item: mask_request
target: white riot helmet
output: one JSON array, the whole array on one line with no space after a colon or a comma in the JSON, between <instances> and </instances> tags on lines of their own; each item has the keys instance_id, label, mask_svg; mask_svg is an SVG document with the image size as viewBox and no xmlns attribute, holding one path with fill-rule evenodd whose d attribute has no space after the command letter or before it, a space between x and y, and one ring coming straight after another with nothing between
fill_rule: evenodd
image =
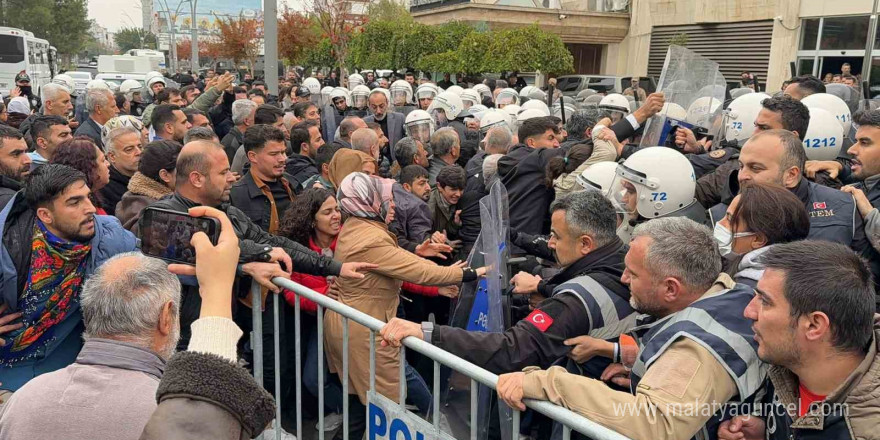
<instances>
[{"instance_id":1,"label":"white riot helmet","mask_svg":"<svg viewBox=\"0 0 880 440\"><path fill-rule=\"evenodd\" d=\"M480 120L480 131L484 136L492 127L502 126L509 129L508 119L508 115L498 110L493 109L489 109Z\"/></svg>"},{"instance_id":2,"label":"white riot helmet","mask_svg":"<svg viewBox=\"0 0 880 440\"><path fill-rule=\"evenodd\" d=\"M364 85L358 85L352 89L351 94L352 103L353 107L360 110L365 109L368 105L368 98L370 93L370 89Z\"/></svg>"},{"instance_id":3,"label":"white riot helmet","mask_svg":"<svg viewBox=\"0 0 880 440\"><path fill-rule=\"evenodd\" d=\"M144 81L147 86L147 93L153 96L152 86L157 83L161 83L164 85L168 85L163 75L160 72L152 71L147 73L144 77Z\"/></svg>"},{"instance_id":4,"label":"white riot helmet","mask_svg":"<svg viewBox=\"0 0 880 440\"><path fill-rule=\"evenodd\" d=\"M538 88L533 86L527 86L520 90L519 94L520 98L525 97L531 100L535 100L546 101L546 93Z\"/></svg>"},{"instance_id":5,"label":"white riot helmet","mask_svg":"<svg viewBox=\"0 0 880 440\"><path fill-rule=\"evenodd\" d=\"M86 90L101 89L111 90L110 89L110 88L106 82L100 79L94 79L90 81L89 81L86 86Z\"/></svg>"},{"instance_id":6,"label":"white riot helmet","mask_svg":"<svg viewBox=\"0 0 880 440\"><path fill-rule=\"evenodd\" d=\"M519 106L515 104L510 104L499 110L507 116L509 127L512 132L517 132L518 128L517 118L520 111L521 110Z\"/></svg>"},{"instance_id":7,"label":"white riot helmet","mask_svg":"<svg viewBox=\"0 0 880 440\"><path fill-rule=\"evenodd\" d=\"M600 110L610 113L612 121L615 122L621 119L630 113L630 106L629 102L623 94L610 94L601 99L598 106Z\"/></svg>"},{"instance_id":8,"label":"white riot helmet","mask_svg":"<svg viewBox=\"0 0 880 440\"><path fill-rule=\"evenodd\" d=\"M469 109L476 105L481 103L481 97L480 93L473 89L466 89L460 94L460 98L461 98L466 109Z\"/></svg>"},{"instance_id":9,"label":"white riot helmet","mask_svg":"<svg viewBox=\"0 0 880 440\"><path fill-rule=\"evenodd\" d=\"M463 104L461 98L453 92L446 91L437 95L433 100L427 111L435 120L437 127L441 128L447 126L449 121L454 120L463 110Z\"/></svg>"},{"instance_id":10,"label":"white riot helmet","mask_svg":"<svg viewBox=\"0 0 880 440\"><path fill-rule=\"evenodd\" d=\"M612 184L612 188L620 187L620 191L616 192L615 199L627 212L632 218L636 218L636 214L648 219L663 217L686 208L696 202L694 197L696 184L692 165L686 157L673 149L664 147L649 147L638 151L617 167L615 180Z\"/></svg>"},{"instance_id":11,"label":"white riot helmet","mask_svg":"<svg viewBox=\"0 0 880 440\"><path fill-rule=\"evenodd\" d=\"M410 112L405 119L405 129L406 135L425 144L429 143L431 135L434 133L435 128L435 124L433 119L427 111L417 109Z\"/></svg>"},{"instance_id":12,"label":"white riot helmet","mask_svg":"<svg viewBox=\"0 0 880 440\"><path fill-rule=\"evenodd\" d=\"M165 81L164 77L160 76L156 77L154 77L146 81L147 87L147 93L151 95L151 96L154 95L153 90L152 88L154 84L159 83L163 84L163 86L166 85L166 81Z\"/></svg>"},{"instance_id":13,"label":"white riot helmet","mask_svg":"<svg viewBox=\"0 0 880 440\"><path fill-rule=\"evenodd\" d=\"M503 108L508 105L519 105L519 94L515 89L511 88L506 88L501 90L495 100L496 108Z\"/></svg>"},{"instance_id":14,"label":"white riot helmet","mask_svg":"<svg viewBox=\"0 0 880 440\"><path fill-rule=\"evenodd\" d=\"M321 91L321 85L319 80L313 77L309 77L304 80L301 87L306 88L310 93L310 98L313 103L319 108L323 108L323 97Z\"/></svg>"},{"instance_id":15,"label":"white riot helmet","mask_svg":"<svg viewBox=\"0 0 880 440\"><path fill-rule=\"evenodd\" d=\"M471 114L475 116L482 113L486 112L488 109L487 107L481 104L476 104L474 105L468 109ZM479 116L478 119L480 119Z\"/></svg>"},{"instance_id":16,"label":"white riot helmet","mask_svg":"<svg viewBox=\"0 0 880 440\"><path fill-rule=\"evenodd\" d=\"M477 91L481 96L483 98L487 97L492 98L492 92L490 88L486 85L484 84L477 84L473 86L473 90Z\"/></svg>"},{"instance_id":17,"label":"white riot helmet","mask_svg":"<svg viewBox=\"0 0 880 440\"><path fill-rule=\"evenodd\" d=\"M524 121L530 119L549 116L539 109L527 109L519 112L516 117L517 125L517 129L522 125Z\"/></svg>"},{"instance_id":18,"label":"white riot helmet","mask_svg":"<svg viewBox=\"0 0 880 440\"><path fill-rule=\"evenodd\" d=\"M59 74L52 79L52 83L58 84L64 86L67 90L69 94L75 94L75 83L74 79L70 76L66 74Z\"/></svg>"},{"instance_id":19,"label":"white riot helmet","mask_svg":"<svg viewBox=\"0 0 880 440\"><path fill-rule=\"evenodd\" d=\"M728 106L726 119L725 136L725 140L734 140L740 142L744 142L750 138L754 132L755 128L754 123L762 107L761 103L770 96L763 93L752 93L745 94L733 100Z\"/></svg>"},{"instance_id":20,"label":"white riot helmet","mask_svg":"<svg viewBox=\"0 0 880 440\"><path fill-rule=\"evenodd\" d=\"M413 103L413 93L411 85L406 80L397 80L392 83L390 88L391 100L391 104L395 107L402 107L410 105Z\"/></svg>"},{"instance_id":21,"label":"white riot helmet","mask_svg":"<svg viewBox=\"0 0 880 440\"><path fill-rule=\"evenodd\" d=\"M336 102L340 97L344 100L346 108L352 106L352 99L350 94L348 90L342 87L336 87L331 90L329 94L329 103L335 107L339 110L336 106Z\"/></svg>"},{"instance_id":22,"label":"white riot helmet","mask_svg":"<svg viewBox=\"0 0 880 440\"><path fill-rule=\"evenodd\" d=\"M321 89L322 100L323 99L325 103L329 101L330 97L330 93L331 93L333 89L334 88L330 86L326 86Z\"/></svg>"},{"instance_id":23,"label":"white riot helmet","mask_svg":"<svg viewBox=\"0 0 880 440\"><path fill-rule=\"evenodd\" d=\"M565 102L564 107L565 114L567 119L571 115L577 112L577 108L576 108L575 104L569 102ZM562 116L562 108L557 104L552 107L551 112L553 116L561 118Z\"/></svg>"},{"instance_id":24,"label":"white riot helmet","mask_svg":"<svg viewBox=\"0 0 880 440\"><path fill-rule=\"evenodd\" d=\"M465 90L461 87L456 85L452 85L444 91L454 93L460 97L461 93Z\"/></svg>"},{"instance_id":25,"label":"white riot helmet","mask_svg":"<svg viewBox=\"0 0 880 440\"><path fill-rule=\"evenodd\" d=\"M142 93L143 85L139 81L130 79L122 82L119 88L120 93L125 93L127 98L131 101L133 93Z\"/></svg>"},{"instance_id":26,"label":"white riot helmet","mask_svg":"<svg viewBox=\"0 0 880 440\"><path fill-rule=\"evenodd\" d=\"M520 111L531 110L538 110L543 112L544 116L550 116L550 110L548 106L543 102L539 100L535 99L531 99L520 106Z\"/></svg>"},{"instance_id":27,"label":"white riot helmet","mask_svg":"<svg viewBox=\"0 0 880 440\"><path fill-rule=\"evenodd\" d=\"M806 97L800 101L810 109L814 108L818 108L826 110L832 114L842 126L844 134L849 134L852 123L852 113L849 107L845 101L839 97L828 93L817 93Z\"/></svg>"},{"instance_id":28,"label":"white riot helmet","mask_svg":"<svg viewBox=\"0 0 880 440\"><path fill-rule=\"evenodd\" d=\"M416 99L420 109L427 110L433 100L439 93L439 91L436 85L431 83L426 83L419 86L416 90ZM425 102L422 100L429 100Z\"/></svg>"},{"instance_id":29,"label":"white riot helmet","mask_svg":"<svg viewBox=\"0 0 880 440\"><path fill-rule=\"evenodd\" d=\"M627 212L617 200L615 196L623 190L619 186L615 187L613 185L621 182L616 179L617 173L618 163L613 161L603 161L591 165L575 178L577 182L585 191L599 191L604 197L610 201L615 208L618 226L616 232L619 238L625 243L629 242L634 228L629 221L630 217Z\"/></svg>"},{"instance_id":30,"label":"white riot helmet","mask_svg":"<svg viewBox=\"0 0 880 440\"><path fill-rule=\"evenodd\" d=\"M577 94L576 99L577 102L582 103L589 97L592 96L597 95L598 92L592 89L585 89L583 90Z\"/></svg>"},{"instance_id":31,"label":"white riot helmet","mask_svg":"<svg viewBox=\"0 0 880 440\"><path fill-rule=\"evenodd\" d=\"M810 119L808 128L804 139L803 144L808 160L828 161L836 159L843 144L843 129L835 116L827 110L816 107L808 107L810 114Z\"/></svg>"},{"instance_id":32,"label":"white riot helmet","mask_svg":"<svg viewBox=\"0 0 880 440\"><path fill-rule=\"evenodd\" d=\"M365 81L362 75L357 73L349 74L348 81L349 85L349 89L353 91L358 86L365 85Z\"/></svg>"},{"instance_id":33,"label":"white riot helmet","mask_svg":"<svg viewBox=\"0 0 880 440\"><path fill-rule=\"evenodd\" d=\"M722 102L715 98L709 96L705 96L695 100L688 108L686 121L689 123L703 127L708 127L712 118L721 106Z\"/></svg>"},{"instance_id":34,"label":"white riot helmet","mask_svg":"<svg viewBox=\"0 0 880 440\"><path fill-rule=\"evenodd\" d=\"M681 106L675 103L665 103L661 109L659 115L664 117L681 121L685 121L688 115L687 111Z\"/></svg>"}]
</instances>

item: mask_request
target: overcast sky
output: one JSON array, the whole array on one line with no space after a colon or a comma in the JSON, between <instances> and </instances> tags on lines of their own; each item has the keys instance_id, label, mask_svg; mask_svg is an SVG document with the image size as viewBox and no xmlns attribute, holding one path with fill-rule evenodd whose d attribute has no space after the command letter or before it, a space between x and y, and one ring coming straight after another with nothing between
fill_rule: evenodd
<instances>
[{"instance_id":1,"label":"overcast sky","mask_svg":"<svg viewBox=\"0 0 880 440\"><path fill-rule=\"evenodd\" d=\"M89 12L89 18L96 20L98 24L108 29L109 31L114 32L121 28L132 27L133 24L138 27L142 27L142 13L140 8L141 0L88 0ZM303 0L277 0L279 9L282 9L285 4L294 9L302 9ZM168 4L173 9L180 0L168 0ZM145 2L150 2L153 0L142 0ZM231 3L235 0L229 0Z\"/></svg>"}]
</instances>

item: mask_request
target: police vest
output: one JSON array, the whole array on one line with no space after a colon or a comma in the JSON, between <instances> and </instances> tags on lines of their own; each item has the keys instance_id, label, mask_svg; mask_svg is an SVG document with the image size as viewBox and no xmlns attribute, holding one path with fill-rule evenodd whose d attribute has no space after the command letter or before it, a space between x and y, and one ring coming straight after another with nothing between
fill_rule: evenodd
<instances>
[{"instance_id":1,"label":"police vest","mask_svg":"<svg viewBox=\"0 0 880 440\"><path fill-rule=\"evenodd\" d=\"M806 206L810 221L810 231L807 238L836 242L850 247L854 238L856 215L858 215L855 203L850 195L841 191L811 182L807 181L809 194ZM710 209L709 214L713 226L725 216L728 205L720 203Z\"/></svg>"},{"instance_id":2,"label":"police vest","mask_svg":"<svg viewBox=\"0 0 880 440\"><path fill-rule=\"evenodd\" d=\"M851 195L838 190L820 185L813 182L807 182L809 189L809 198L806 206L810 219L810 232L807 238L830 241L851 246L853 241L856 217L858 215L856 205Z\"/></svg>"},{"instance_id":3,"label":"police vest","mask_svg":"<svg viewBox=\"0 0 880 440\"><path fill-rule=\"evenodd\" d=\"M558 286L554 291L553 296L565 294L573 294L578 298L585 308L590 330L588 335L598 339L612 339L633 328L638 315L632 308L628 301L619 295L608 289L587 274L572 279Z\"/></svg>"},{"instance_id":4,"label":"police vest","mask_svg":"<svg viewBox=\"0 0 880 440\"><path fill-rule=\"evenodd\" d=\"M723 365L737 386L738 396L726 405L750 402L761 387L766 375L766 366L757 356L758 345L755 340L750 321L742 315L753 296L753 290L738 283L732 288L699 299L683 310L659 320L641 324L632 331L641 350L631 372L631 392L635 392L640 381L654 362L661 357L668 347L681 338L690 339L706 349ZM716 439L718 424L731 417L728 410L722 409L711 417L701 431L696 434L697 439Z\"/></svg>"}]
</instances>

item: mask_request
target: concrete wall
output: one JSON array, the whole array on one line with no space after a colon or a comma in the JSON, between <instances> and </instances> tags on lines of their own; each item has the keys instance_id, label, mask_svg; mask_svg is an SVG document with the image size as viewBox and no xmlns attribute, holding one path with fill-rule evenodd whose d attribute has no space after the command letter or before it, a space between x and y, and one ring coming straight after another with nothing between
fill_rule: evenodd
<instances>
[{"instance_id":1,"label":"concrete wall","mask_svg":"<svg viewBox=\"0 0 880 440\"><path fill-rule=\"evenodd\" d=\"M850 15L869 14L872 12L873 0L845 0L841 1L819 0L800 0L800 8L799 12L801 17L813 17L843 15Z\"/></svg>"},{"instance_id":2,"label":"concrete wall","mask_svg":"<svg viewBox=\"0 0 880 440\"><path fill-rule=\"evenodd\" d=\"M782 81L790 75L788 63L794 60L800 29L800 20L799 16L801 5L798 0L633 0L629 33L620 43L609 44L603 59L603 73L613 75L646 75L652 30L654 26L699 24L700 23L722 23L773 19L775 16L783 19L774 23L769 71L767 80L771 91L781 86ZM842 0L834 2L826 0L800 0L804 2L825 3L833 5L851 2L864 2L873 0Z\"/></svg>"}]
</instances>

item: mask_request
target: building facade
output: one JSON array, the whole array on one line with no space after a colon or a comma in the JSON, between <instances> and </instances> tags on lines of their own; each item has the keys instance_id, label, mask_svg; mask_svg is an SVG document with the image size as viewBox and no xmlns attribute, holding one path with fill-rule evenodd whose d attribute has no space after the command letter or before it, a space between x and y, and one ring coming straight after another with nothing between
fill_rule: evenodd
<instances>
[{"instance_id":1,"label":"building facade","mask_svg":"<svg viewBox=\"0 0 880 440\"><path fill-rule=\"evenodd\" d=\"M844 62L851 65L853 74L859 74L870 83L873 96L880 93L880 43L876 43L878 22L873 0L592 0L585 1L539 0L411 0L410 9L417 21L428 24L459 20L490 29L500 29L537 23L541 28L559 35L574 56L576 73L615 75L651 75L658 79L670 43L681 44L719 63L723 74L731 82L738 80L742 71L750 71L770 92L779 90L783 81L795 74L813 74L821 77L828 73L839 73Z\"/></svg>"}]
</instances>

